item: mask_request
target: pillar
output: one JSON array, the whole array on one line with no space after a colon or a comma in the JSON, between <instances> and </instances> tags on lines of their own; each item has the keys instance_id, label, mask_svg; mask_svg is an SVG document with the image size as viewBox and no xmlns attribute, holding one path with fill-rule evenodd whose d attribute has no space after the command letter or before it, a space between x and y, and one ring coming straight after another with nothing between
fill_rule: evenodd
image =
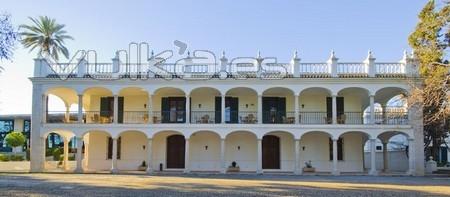
<instances>
[{"instance_id":1,"label":"pillar","mask_svg":"<svg viewBox=\"0 0 450 197\"><path fill-rule=\"evenodd\" d=\"M337 143L338 139L334 139L332 140L333 142L333 167L332 174L335 175L339 175L340 173L338 169L338 153L337 148L338 150Z\"/></svg>"},{"instance_id":2,"label":"pillar","mask_svg":"<svg viewBox=\"0 0 450 197\"><path fill-rule=\"evenodd\" d=\"M370 98L370 124L375 124L375 112L374 99L374 95L370 95L369 100Z\"/></svg>"},{"instance_id":3,"label":"pillar","mask_svg":"<svg viewBox=\"0 0 450 197\"><path fill-rule=\"evenodd\" d=\"M150 174L153 172L152 165L152 139L150 139L152 138L148 139L147 146L147 167L146 171L149 175Z\"/></svg>"},{"instance_id":4,"label":"pillar","mask_svg":"<svg viewBox=\"0 0 450 197\"><path fill-rule=\"evenodd\" d=\"M388 156L387 143L389 142L385 141L384 141L382 142L383 146L383 171L386 172L388 171Z\"/></svg>"},{"instance_id":5,"label":"pillar","mask_svg":"<svg viewBox=\"0 0 450 197\"><path fill-rule=\"evenodd\" d=\"M64 170L68 170L69 168L68 162L69 146L69 140L71 139L65 138L64 139L64 146L63 150L64 148L63 162L63 166Z\"/></svg>"},{"instance_id":6,"label":"pillar","mask_svg":"<svg viewBox=\"0 0 450 197\"><path fill-rule=\"evenodd\" d=\"M114 124L117 124L118 122L118 95L114 95L113 108L113 120Z\"/></svg>"},{"instance_id":7,"label":"pillar","mask_svg":"<svg viewBox=\"0 0 450 197\"><path fill-rule=\"evenodd\" d=\"M190 172L189 157L189 138L186 138L185 143L185 166L184 173L188 173Z\"/></svg>"},{"instance_id":8,"label":"pillar","mask_svg":"<svg viewBox=\"0 0 450 197\"><path fill-rule=\"evenodd\" d=\"M300 139L295 139L295 161L294 168L295 166L294 173L294 174L298 175L302 174L302 171L300 163Z\"/></svg>"},{"instance_id":9,"label":"pillar","mask_svg":"<svg viewBox=\"0 0 450 197\"><path fill-rule=\"evenodd\" d=\"M118 172L117 165L117 138L112 138L113 142L112 149L112 158L111 163L112 161L111 165L112 163L111 169L111 173L116 173Z\"/></svg>"},{"instance_id":10,"label":"pillar","mask_svg":"<svg viewBox=\"0 0 450 197\"><path fill-rule=\"evenodd\" d=\"M262 170L262 139L257 139L257 165L256 172L257 174L261 174L263 173Z\"/></svg>"},{"instance_id":11,"label":"pillar","mask_svg":"<svg viewBox=\"0 0 450 197\"><path fill-rule=\"evenodd\" d=\"M294 106L295 110L294 108L295 112L294 110L295 121L295 124L299 124L300 123L299 110L299 96L297 95L294 96L295 101L294 104L295 102Z\"/></svg>"},{"instance_id":12,"label":"pillar","mask_svg":"<svg viewBox=\"0 0 450 197\"><path fill-rule=\"evenodd\" d=\"M66 107L65 114L65 122L68 123L70 122L70 105L69 104L65 104L65 109Z\"/></svg>"},{"instance_id":13,"label":"pillar","mask_svg":"<svg viewBox=\"0 0 450 197\"><path fill-rule=\"evenodd\" d=\"M337 97L336 95L332 95L332 122L333 124L337 124L337 104L336 97Z\"/></svg>"},{"instance_id":14,"label":"pillar","mask_svg":"<svg viewBox=\"0 0 450 197\"><path fill-rule=\"evenodd\" d=\"M387 111L386 105L381 105L382 109L382 123L385 124L387 123L387 113L386 109Z\"/></svg>"},{"instance_id":15,"label":"pillar","mask_svg":"<svg viewBox=\"0 0 450 197\"><path fill-rule=\"evenodd\" d=\"M76 155L76 167L75 172L77 173L81 173L83 172L82 161L82 150L83 138L81 137L76 137L76 146L77 150Z\"/></svg>"},{"instance_id":16,"label":"pillar","mask_svg":"<svg viewBox=\"0 0 450 197\"><path fill-rule=\"evenodd\" d=\"M83 123L83 113L82 109L83 105L83 95L81 94L79 95L78 96L78 121L79 123Z\"/></svg>"},{"instance_id":17,"label":"pillar","mask_svg":"<svg viewBox=\"0 0 450 197\"><path fill-rule=\"evenodd\" d=\"M221 100L221 123L224 124L225 124L226 120L225 122L225 112L226 114L225 109L225 103L226 95L222 95Z\"/></svg>"},{"instance_id":18,"label":"pillar","mask_svg":"<svg viewBox=\"0 0 450 197\"><path fill-rule=\"evenodd\" d=\"M46 109L43 109L42 85L33 84L32 98L32 109L31 124L35 126L31 126L30 141L30 172L42 172L45 168L44 164L45 160L45 138L41 137L41 125L43 121L43 111Z\"/></svg>"},{"instance_id":19,"label":"pillar","mask_svg":"<svg viewBox=\"0 0 450 197\"><path fill-rule=\"evenodd\" d=\"M220 146L221 144L220 155L221 169L221 173L224 174L226 173L226 167L225 152L225 139L221 139L221 143Z\"/></svg>"},{"instance_id":20,"label":"pillar","mask_svg":"<svg viewBox=\"0 0 450 197\"><path fill-rule=\"evenodd\" d=\"M257 115L258 120L257 120L259 124L262 124L263 123L262 118L263 117L262 114L263 114L262 107L262 95L258 95L257 104L258 108Z\"/></svg>"},{"instance_id":21,"label":"pillar","mask_svg":"<svg viewBox=\"0 0 450 197\"><path fill-rule=\"evenodd\" d=\"M186 95L186 108L185 112L186 122L188 125L191 121L190 116L190 109L191 105L190 100L190 96L188 95Z\"/></svg>"},{"instance_id":22,"label":"pillar","mask_svg":"<svg viewBox=\"0 0 450 197\"><path fill-rule=\"evenodd\" d=\"M42 115L43 113L42 118L42 123L47 123L48 111L48 96L47 94L43 94L42 97L42 110L43 108Z\"/></svg>"},{"instance_id":23,"label":"pillar","mask_svg":"<svg viewBox=\"0 0 450 197\"><path fill-rule=\"evenodd\" d=\"M148 99L147 109L148 111L148 123L153 123L153 117L152 119L153 115L152 110L153 110L152 101L152 96L153 95L149 94Z\"/></svg>"},{"instance_id":24,"label":"pillar","mask_svg":"<svg viewBox=\"0 0 450 197\"><path fill-rule=\"evenodd\" d=\"M369 172L370 175L377 175L376 164L376 150L375 152L376 146L376 139L370 139L370 143L371 159L371 168Z\"/></svg>"},{"instance_id":25,"label":"pillar","mask_svg":"<svg viewBox=\"0 0 450 197\"><path fill-rule=\"evenodd\" d=\"M415 154L414 139L409 138L408 141L408 156L409 166L408 173L406 174L414 176L415 174Z\"/></svg>"}]
</instances>

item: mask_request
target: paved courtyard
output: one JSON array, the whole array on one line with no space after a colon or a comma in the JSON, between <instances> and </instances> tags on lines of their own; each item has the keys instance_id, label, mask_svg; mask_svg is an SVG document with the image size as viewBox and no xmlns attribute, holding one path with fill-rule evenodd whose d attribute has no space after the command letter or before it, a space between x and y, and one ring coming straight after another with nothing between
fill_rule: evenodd
<instances>
[{"instance_id":1,"label":"paved courtyard","mask_svg":"<svg viewBox=\"0 0 450 197\"><path fill-rule=\"evenodd\" d=\"M77 174L52 174L2 173L0 177L0 196L450 196L450 177L382 177L360 176L298 176L276 175L169 175L148 176L144 175Z\"/></svg>"}]
</instances>

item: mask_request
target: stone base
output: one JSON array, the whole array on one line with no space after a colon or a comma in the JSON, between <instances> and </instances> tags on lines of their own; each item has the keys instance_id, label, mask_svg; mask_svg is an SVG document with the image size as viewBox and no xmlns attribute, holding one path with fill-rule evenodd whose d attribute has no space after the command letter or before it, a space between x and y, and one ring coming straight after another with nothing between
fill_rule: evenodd
<instances>
[{"instance_id":1,"label":"stone base","mask_svg":"<svg viewBox=\"0 0 450 197\"><path fill-rule=\"evenodd\" d=\"M303 170L303 172L315 172L315 168L311 167L304 167Z\"/></svg>"},{"instance_id":2,"label":"stone base","mask_svg":"<svg viewBox=\"0 0 450 197\"><path fill-rule=\"evenodd\" d=\"M240 167L228 167L227 172L239 172L240 171Z\"/></svg>"}]
</instances>

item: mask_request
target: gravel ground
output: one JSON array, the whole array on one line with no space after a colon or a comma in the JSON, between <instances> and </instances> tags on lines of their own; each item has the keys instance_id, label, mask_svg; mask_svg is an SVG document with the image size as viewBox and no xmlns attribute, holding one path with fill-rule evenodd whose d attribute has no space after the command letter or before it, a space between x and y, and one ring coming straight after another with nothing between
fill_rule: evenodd
<instances>
[{"instance_id":1,"label":"gravel ground","mask_svg":"<svg viewBox=\"0 0 450 197\"><path fill-rule=\"evenodd\" d=\"M153 176L124 174L120 175L100 174L54 174L50 173L42 174L20 174L6 173L0 175L0 196L262 196L409 196L450 196L450 177L383 177L361 176L299 176L277 175L157 175Z\"/></svg>"}]
</instances>

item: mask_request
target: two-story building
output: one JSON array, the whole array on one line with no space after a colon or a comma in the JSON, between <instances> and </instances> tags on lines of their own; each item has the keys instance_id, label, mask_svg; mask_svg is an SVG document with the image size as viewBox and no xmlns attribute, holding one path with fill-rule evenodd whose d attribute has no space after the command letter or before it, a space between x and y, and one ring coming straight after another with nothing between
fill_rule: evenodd
<instances>
[{"instance_id":1,"label":"two-story building","mask_svg":"<svg viewBox=\"0 0 450 197\"><path fill-rule=\"evenodd\" d=\"M31 172L45 171L44 144L47 135L54 132L64 137L66 150L70 139L75 137L77 147L75 172L109 170L113 172L135 170L145 162L149 173L156 171L213 172L227 173L229 166L236 163L240 172L266 173L283 172L302 174L306 162L310 162L317 172L328 172L335 175L342 173L365 173L364 162L364 144L369 143L371 147L371 164L376 164L375 149L376 139L380 139L385 147L391 136L402 134L409 140L408 175L424 175L422 110L418 105L410 106L395 99L406 99L411 89L411 84L419 84L417 60L406 52L399 62L376 62L371 52L363 62L339 62L333 51L329 60L323 63L302 63L296 52L290 63L278 63L262 57L227 59L224 53L217 61L207 62L190 55L174 63L168 63L152 53L148 60L137 64L119 60L118 55L109 63L90 62L84 58L75 63L55 64L40 58L35 59L34 76L30 78L33 84L32 134L31 147ZM65 103L66 111L49 111L48 95L59 97ZM379 173L374 166L367 172L373 176ZM384 159L386 167L389 161Z\"/></svg>"}]
</instances>

